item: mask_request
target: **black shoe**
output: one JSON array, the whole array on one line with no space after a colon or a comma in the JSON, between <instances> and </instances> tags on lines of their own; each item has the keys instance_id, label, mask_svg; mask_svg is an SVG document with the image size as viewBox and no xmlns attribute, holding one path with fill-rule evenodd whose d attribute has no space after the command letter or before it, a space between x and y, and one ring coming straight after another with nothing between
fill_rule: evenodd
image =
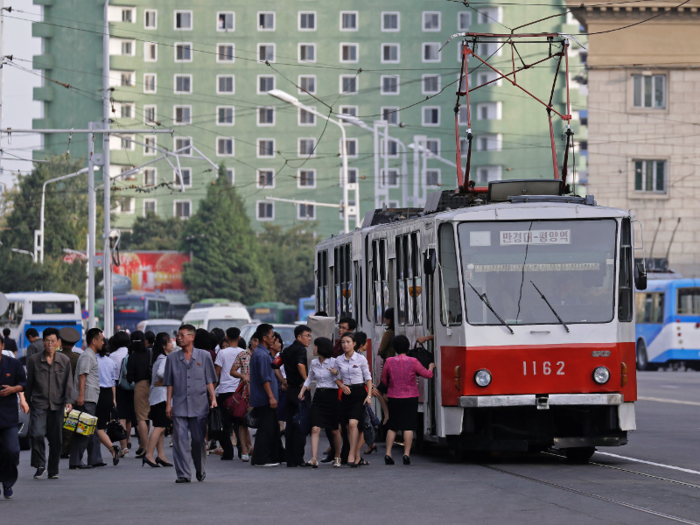
<instances>
[{"instance_id":1,"label":"black shoe","mask_svg":"<svg viewBox=\"0 0 700 525\"><path fill-rule=\"evenodd\" d=\"M70 454L68 453L63 453L60 455L60 459L68 459L70 458Z\"/></svg>"},{"instance_id":2,"label":"black shoe","mask_svg":"<svg viewBox=\"0 0 700 525\"><path fill-rule=\"evenodd\" d=\"M34 475L34 479L42 479L46 473L46 471L45 467L38 467Z\"/></svg>"},{"instance_id":3,"label":"black shoe","mask_svg":"<svg viewBox=\"0 0 700 525\"><path fill-rule=\"evenodd\" d=\"M333 462L334 459L333 452L332 452L328 454L321 460L321 463L328 463Z\"/></svg>"},{"instance_id":4,"label":"black shoe","mask_svg":"<svg viewBox=\"0 0 700 525\"><path fill-rule=\"evenodd\" d=\"M93 467L90 465L81 464L79 465L69 465L69 470L73 470L77 469L82 470L92 469Z\"/></svg>"},{"instance_id":5,"label":"black shoe","mask_svg":"<svg viewBox=\"0 0 700 525\"><path fill-rule=\"evenodd\" d=\"M347 465L351 468L357 468L359 467L359 463L358 462L354 462L352 463L348 462Z\"/></svg>"},{"instance_id":6,"label":"black shoe","mask_svg":"<svg viewBox=\"0 0 700 525\"><path fill-rule=\"evenodd\" d=\"M59 479L59 474L57 473L55 474L49 474L48 479L51 480L55 480Z\"/></svg>"},{"instance_id":7,"label":"black shoe","mask_svg":"<svg viewBox=\"0 0 700 525\"><path fill-rule=\"evenodd\" d=\"M409 465L411 464L410 457L406 455L404 455L403 458L403 464L405 465Z\"/></svg>"},{"instance_id":8,"label":"black shoe","mask_svg":"<svg viewBox=\"0 0 700 525\"><path fill-rule=\"evenodd\" d=\"M145 457L146 453L146 451L144 448L140 448L136 451L135 458L139 459Z\"/></svg>"},{"instance_id":9,"label":"black shoe","mask_svg":"<svg viewBox=\"0 0 700 525\"><path fill-rule=\"evenodd\" d=\"M388 465L395 465L395 462L391 456L387 455L385 455L385 464Z\"/></svg>"},{"instance_id":10,"label":"black shoe","mask_svg":"<svg viewBox=\"0 0 700 525\"><path fill-rule=\"evenodd\" d=\"M204 471L200 472L202 473L196 473L196 478L198 482L202 482L205 480L206 476L206 472Z\"/></svg>"},{"instance_id":11,"label":"black shoe","mask_svg":"<svg viewBox=\"0 0 700 525\"><path fill-rule=\"evenodd\" d=\"M146 464L153 468L159 468L160 466L159 464L152 462L145 457L143 457L142 460L142 466L146 465Z\"/></svg>"},{"instance_id":12,"label":"black shoe","mask_svg":"<svg viewBox=\"0 0 700 525\"><path fill-rule=\"evenodd\" d=\"M120 458L119 454L120 452L120 446L116 445L112 447L112 449L114 453L113 460L113 465L115 466L119 464Z\"/></svg>"},{"instance_id":13,"label":"black shoe","mask_svg":"<svg viewBox=\"0 0 700 525\"><path fill-rule=\"evenodd\" d=\"M157 464L162 466L163 467L173 467L174 465L165 461L158 457L157 459L156 457L156 462Z\"/></svg>"},{"instance_id":14,"label":"black shoe","mask_svg":"<svg viewBox=\"0 0 700 525\"><path fill-rule=\"evenodd\" d=\"M232 456L231 457L225 456L221 456L221 460L231 461L235 458Z\"/></svg>"},{"instance_id":15,"label":"black shoe","mask_svg":"<svg viewBox=\"0 0 700 525\"><path fill-rule=\"evenodd\" d=\"M107 465L107 464L103 462L96 464L90 466L94 468L103 467Z\"/></svg>"},{"instance_id":16,"label":"black shoe","mask_svg":"<svg viewBox=\"0 0 700 525\"><path fill-rule=\"evenodd\" d=\"M176 483L189 483L192 481L188 478L182 477L178 477L180 478L177 478Z\"/></svg>"},{"instance_id":17,"label":"black shoe","mask_svg":"<svg viewBox=\"0 0 700 525\"><path fill-rule=\"evenodd\" d=\"M9 487L3 486L4 496L5 499L11 499L13 496L13 491L11 487Z\"/></svg>"}]
</instances>

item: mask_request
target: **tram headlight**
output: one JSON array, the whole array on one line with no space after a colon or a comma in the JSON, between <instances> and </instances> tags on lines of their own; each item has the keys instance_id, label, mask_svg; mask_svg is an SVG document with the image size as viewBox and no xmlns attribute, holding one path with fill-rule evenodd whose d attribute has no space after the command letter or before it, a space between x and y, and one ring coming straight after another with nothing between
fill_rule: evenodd
<instances>
[{"instance_id":1,"label":"tram headlight","mask_svg":"<svg viewBox=\"0 0 700 525\"><path fill-rule=\"evenodd\" d=\"M602 385L608 382L610 378L610 372L605 366L600 366L595 369L593 373L593 378L595 382Z\"/></svg>"},{"instance_id":2,"label":"tram headlight","mask_svg":"<svg viewBox=\"0 0 700 525\"><path fill-rule=\"evenodd\" d=\"M477 385L481 387L486 387L491 383L492 377L491 373L485 369L481 369L476 372L474 376L474 380Z\"/></svg>"}]
</instances>

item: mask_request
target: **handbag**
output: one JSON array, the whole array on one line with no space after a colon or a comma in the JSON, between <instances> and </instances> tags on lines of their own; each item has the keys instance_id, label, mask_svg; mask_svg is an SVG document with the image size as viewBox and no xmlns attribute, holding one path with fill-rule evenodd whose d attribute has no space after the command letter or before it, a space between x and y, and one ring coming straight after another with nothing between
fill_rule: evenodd
<instances>
[{"instance_id":1,"label":"handbag","mask_svg":"<svg viewBox=\"0 0 700 525\"><path fill-rule=\"evenodd\" d=\"M208 417L208 436L209 440L218 440L222 438L224 434L224 427L222 418L218 407L210 409Z\"/></svg>"},{"instance_id":2,"label":"handbag","mask_svg":"<svg viewBox=\"0 0 700 525\"><path fill-rule=\"evenodd\" d=\"M127 370L128 354L122 361L120 371L119 382L118 382L120 389L128 391L133 391L135 387L135 383L128 382L127 378Z\"/></svg>"},{"instance_id":3,"label":"handbag","mask_svg":"<svg viewBox=\"0 0 700 525\"><path fill-rule=\"evenodd\" d=\"M379 420L374 413L370 405L366 403L365 408L365 412L363 434L366 444L371 447L374 443L376 438L377 431L379 427Z\"/></svg>"},{"instance_id":4,"label":"handbag","mask_svg":"<svg viewBox=\"0 0 700 525\"><path fill-rule=\"evenodd\" d=\"M413 349L408 352L408 356L417 359L421 364L424 368L428 369L430 364L434 362L434 355L430 352L420 343L416 343Z\"/></svg>"},{"instance_id":5,"label":"handbag","mask_svg":"<svg viewBox=\"0 0 700 525\"><path fill-rule=\"evenodd\" d=\"M244 419L248 411L248 403L244 396L244 386L242 382L234 393L224 401L223 408L235 419L240 420Z\"/></svg>"},{"instance_id":6,"label":"handbag","mask_svg":"<svg viewBox=\"0 0 700 525\"><path fill-rule=\"evenodd\" d=\"M105 431L109 438L112 443L113 443L128 439L128 435L124 427L118 419L112 419L106 426Z\"/></svg>"},{"instance_id":7,"label":"handbag","mask_svg":"<svg viewBox=\"0 0 700 525\"><path fill-rule=\"evenodd\" d=\"M306 436L311 433L311 416L310 418L311 409L310 402L306 399L299 400L298 411L293 417L293 421L294 425L300 434Z\"/></svg>"},{"instance_id":8,"label":"handbag","mask_svg":"<svg viewBox=\"0 0 700 525\"><path fill-rule=\"evenodd\" d=\"M254 408L249 410L244 418L244 426L249 428L258 429L258 418L256 409Z\"/></svg>"}]
</instances>

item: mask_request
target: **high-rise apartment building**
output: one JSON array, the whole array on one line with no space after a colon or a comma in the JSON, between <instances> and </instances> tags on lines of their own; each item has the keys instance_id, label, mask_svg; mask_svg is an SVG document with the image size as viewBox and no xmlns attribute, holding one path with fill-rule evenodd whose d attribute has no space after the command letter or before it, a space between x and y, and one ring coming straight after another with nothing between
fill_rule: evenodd
<instances>
[{"instance_id":1,"label":"high-rise apartment building","mask_svg":"<svg viewBox=\"0 0 700 525\"><path fill-rule=\"evenodd\" d=\"M119 196L116 225L128 229L135 217L154 210L158 215L187 217L193 214L216 174L205 161L181 157L181 182L169 162L159 161L122 181L119 173L157 158L158 148L187 153L192 146L217 164L225 163L227 174L244 199L254 225L270 222L286 225L315 221L322 236L341 230L343 210L317 206L313 203L341 204L343 192L340 128L317 115L271 97L270 90L282 90L335 121L347 115L358 120L345 124L352 202L358 189L360 215L377 206L422 206L428 192L456 187L454 117L455 94L460 66L459 39L439 50L450 35L463 31L509 33L512 28L566 10L542 5L481 5L475 9L455 2L382 0L368 1L272 0L263 4L239 0L212 1L137 0L110 5L110 69L113 128L174 128L174 134L112 137L110 170ZM34 35L44 37L44 54L36 57L33 64L50 78L71 83L69 90L49 82L35 91L35 98L44 102L44 119L36 120L33 127L85 127L88 121L101 120L102 31L103 11L99 2L33 0L44 7L44 22L34 24ZM472 93L474 144L471 175L481 184L500 178L552 178L546 110L501 80ZM547 99L555 67L553 61L518 75L518 81ZM577 22L565 15L528 27L533 31L577 32ZM576 84L580 48L572 41L571 55L574 109L585 107L585 97ZM507 67L512 57L496 44L483 44L478 51L496 66ZM65 152L66 137L52 135L36 155ZM496 75L482 66L471 75L470 85L491 81ZM527 48L521 59L527 64L547 49ZM86 155L86 142L71 146L72 154ZM560 81L554 96L557 104L566 101ZM266 197L299 200L304 204L265 200Z\"/></svg>"}]
</instances>

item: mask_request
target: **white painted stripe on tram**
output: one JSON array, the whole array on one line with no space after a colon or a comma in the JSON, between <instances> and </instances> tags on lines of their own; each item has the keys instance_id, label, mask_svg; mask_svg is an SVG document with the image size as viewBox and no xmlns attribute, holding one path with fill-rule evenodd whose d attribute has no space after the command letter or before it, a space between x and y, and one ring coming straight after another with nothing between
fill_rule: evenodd
<instances>
[{"instance_id":1,"label":"white painted stripe on tram","mask_svg":"<svg viewBox=\"0 0 700 525\"><path fill-rule=\"evenodd\" d=\"M696 402L679 400L665 398L649 397L639 396L637 400L652 401L665 403L678 404L696 406L700 406L700 402Z\"/></svg>"},{"instance_id":2,"label":"white painted stripe on tram","mask_svg":"<svg viewBox=\"0 0 700 525\"><path fill-rule=\"evenodd\" d=\"M606 452L596 451L596 454L599 454L635 462L648 465L669 469L696 475L700 475L700 471L693 470L680 467L653 462L629 457Z\"/></svg>"}]
</instances>

